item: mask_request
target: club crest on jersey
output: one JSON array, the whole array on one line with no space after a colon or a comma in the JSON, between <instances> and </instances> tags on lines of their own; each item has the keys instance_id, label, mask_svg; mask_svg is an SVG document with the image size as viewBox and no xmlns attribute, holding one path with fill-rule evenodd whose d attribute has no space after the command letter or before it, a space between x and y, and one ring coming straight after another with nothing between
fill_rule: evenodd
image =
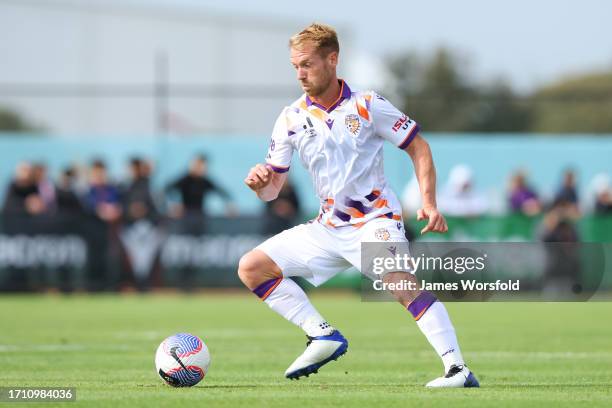
<instances>
[{"instance_id":1,"label":"club crest on jersey","mask_svg":"<svg viewBox=\"0 0 612 408\"><path fill-rule=\"evenodd\" d=\"M358 116L355 114L349 114L345 116L345 124L348 130L355 136L357 136L359 132L361 127L361 123Z\"/></svg>"},{"instance_id":2,"label":"club crest on jersey","mask_svg":"<svg viewBox=\"0 0 612 408\"><path fill-rule=\"evenodd\" d=\"M387 241L390 239L390 235L389 231L385 228L380 228L376 230L375 231L375 236L377 240L386 241Z\"/></svg>"}]
</instances>

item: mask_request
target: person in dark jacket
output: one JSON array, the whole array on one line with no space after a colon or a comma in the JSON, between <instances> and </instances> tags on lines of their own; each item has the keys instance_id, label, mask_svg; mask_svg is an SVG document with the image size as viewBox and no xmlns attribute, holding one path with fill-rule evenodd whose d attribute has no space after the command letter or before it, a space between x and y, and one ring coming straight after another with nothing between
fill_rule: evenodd
<instances>
[{"instance_id":1,"label":"person in dark jacket","mask_svg":"<svg viewBox=\"0 0 612 408\"><path fill-rule=\"evenodd\" d=\"M265 203L265 219L264 234L276 234L281 232L286 229L293 227L299 223L300 207L300 202L292 183L288 179L280 190L278 196L275 200L269 201Z\"/></svg>"},{"instance_id":2,"label":"person in dark jacket","mask_svg":"<svg viewBox=\"0 0 612 408\"><path fill-rule=\"evenodd\" d=\"M26 162L22 162L17 165L14 178L9 185L6 192L3 207L3 211L5 215L35 215L40 214L45 210L44 203L40 197L39 190L35 179L32 165Z\"/></svg>"},{"instance_id":3,"label":"person in dark jacket","mask_svg":"<svg viewBox=\"0 0 612 408\"><path fill-rule=\"evenodd\" d=\"M154 202L150 187L150 182L148 165L142 158L134 157L129 161L130 180L124 188L122 198L126 221L130 223L142 219L157 220L159 215L158 211Z\"/></svg>"},{"instance_id":4,"label":"person in dark jacket","mask_svg":"<svg viewBox=\"0 0 612 408\"><path fill-rule=\"evenodd\" d=\"M181 198L181 206L173 211L173 215L179 217L186 215L206 215L205 204L207 196L211 193L216 193L225 201L228 212L233 212L233 207L230 196L227 192L208 177L208 161L205 155L199 155L194 158L190 164L188 173L176 180L167 187L165 191L178 191Z\"/></svg>"},{"instance_id":5,"label":"person in dark jacket","mask_svg":"<svg viewBox=\"0 0 612 408\"><path fill-rule=\"evenodd\" d=\"M82 214L84 209L75 188L77 173L75 168L71 167L67 167L61 173L58 184L56 188L56 200L57 212L60 214Z\"/></svg>"}]
</instances>

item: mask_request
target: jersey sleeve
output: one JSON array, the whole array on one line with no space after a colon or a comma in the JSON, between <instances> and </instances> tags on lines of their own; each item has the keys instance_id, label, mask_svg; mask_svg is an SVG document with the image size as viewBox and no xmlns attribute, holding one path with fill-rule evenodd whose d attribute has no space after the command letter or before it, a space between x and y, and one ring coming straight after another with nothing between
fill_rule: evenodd
<instances>
[{"instance_id":1,"label":"jersey sleeve","mask_svg":"<svg viewBox=\"0 0 612 408\"><path fill-rule=\"evenodd\" d=\"M420 126L413 120L399 110L383 97L373 92L371 113L373 117L373 122L378 135L392 143L402 150L408 146L420 130Z\"/></svg>"},{"instance_id":2,"label":"jersey sleeve","mask_svg":"<svg viewBox=\"0 0 612 408\"><path fill-rule=\"evenodd\" d=\"M276 173L284 173L289 170L293 153L293 146L290 141L286 115L284 110L277 119L272 133L270 145L266 157L266 162Z\"/></svg>"}]
</instances>

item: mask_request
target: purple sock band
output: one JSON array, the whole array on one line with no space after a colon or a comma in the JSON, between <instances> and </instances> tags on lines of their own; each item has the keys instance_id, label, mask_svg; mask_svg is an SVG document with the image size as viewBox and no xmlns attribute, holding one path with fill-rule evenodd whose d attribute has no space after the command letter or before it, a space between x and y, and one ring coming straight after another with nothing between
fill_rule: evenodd
<instances>
[{"instance_id":1,"label":"purple sock band","mask_svg":"<svg viewBox=\"0 0 612 408\"><path fill-rule=\"evenodd\" d=\"M278 278L274 279L271 279L261 284L256 288L252 290L260 299L265 300L274 289L282 280L282 278Z\"/></svg>"},{"instance_id":2,"label":"purple sock band","mask_svg":"<svg viewBox=\"0 0 612 408\"><path fill-rule=\"evenodd\" d=\"M415 320L419 320L421 317L428 309L437 299L435 295L430 292L426 291L422 291L408 306L407 308L411 313L414 317Z\"/></svg>"}]
</instances>

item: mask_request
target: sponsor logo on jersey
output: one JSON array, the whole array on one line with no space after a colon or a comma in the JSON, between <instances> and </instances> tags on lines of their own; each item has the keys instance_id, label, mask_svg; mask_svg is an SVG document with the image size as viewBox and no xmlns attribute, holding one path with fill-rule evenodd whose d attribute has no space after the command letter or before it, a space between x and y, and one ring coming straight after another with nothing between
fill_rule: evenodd
<instances>
[{"instance_id":1,"label":"sponsor logo on jersey","mask_svg":"<svg viewBox=\"0 0 612 408\"><path fill-rule=\"evenodd\" d=\"M345 116L345 124L348 130L355 136L359 133L361 126L361 124L359 118L356 114L349 114Z\"/></svg>"},{"instance_id":2,"label":"sponsor logo on jersey","mask_svg":"<svg viewBox=\"0 0 612 408\"><path fill-rule=\"evenodd\" d=\"M376 230L375 231L375 235L376 239L383 241L387 241L390 239L390 235L389 231L385 228L380 228Z\"/></svg>"},{"instance_id":3,"label":"sponsor logo on jersey","mask_svg":"<svg viewBox=\"0 0 612 408\"><path fill-rule=\"evenodd\" d=\"M404 115L396 121L392 128L393 132L397 132L401 127L403 130L407 130L411 121L406 115Z\"/></svg>"},{"instance_id":4,"label":"sponsor logo on jersey","mask_svg":"<svg viewBox=\"0 0 612 408\"><path fill-rule=\"evenodd\" d=\"M311 120L308 116L306 119L308 125L303 125L303 128L307 137L313 137L317 136L317 133Z\"/></svg>"}]
</instances>

